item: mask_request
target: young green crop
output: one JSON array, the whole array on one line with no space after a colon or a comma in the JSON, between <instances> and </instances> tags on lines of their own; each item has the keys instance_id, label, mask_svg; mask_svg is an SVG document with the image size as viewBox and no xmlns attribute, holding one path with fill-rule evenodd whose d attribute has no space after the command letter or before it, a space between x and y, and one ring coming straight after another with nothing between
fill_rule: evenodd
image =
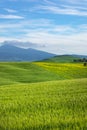
<instances>
[{"instance_id":1,"label":"young green crop","mask_svg":"<svg viewBox=\"0 0 87 130\"><path fill-rule=\"evenodd\" d=\"M53 81L47 82L35 83L25 84L13 85L1 86L0 89L0 130L87 130L87 79L77 79L75 80Z\"/></svg>"}]
</instances>

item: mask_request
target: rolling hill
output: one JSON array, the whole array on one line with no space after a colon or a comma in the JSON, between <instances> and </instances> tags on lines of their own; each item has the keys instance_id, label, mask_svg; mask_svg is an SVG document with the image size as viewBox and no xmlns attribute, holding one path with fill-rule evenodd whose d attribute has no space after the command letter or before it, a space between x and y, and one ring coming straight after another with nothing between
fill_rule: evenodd
<instances>
[{"instance_id":1,"label":"rolling hill","mask_svg":"<svg viewBox=\"0 0 87 130\"><path fill-rule=\"evenodd\" d=\"M31 83L38 82L47 81L56 80L60 77L58 75L46 70L43 68L35 64L28 62L0 62L0 85L14 84L21 83Z\"/></svg>"},{"instance_id":2,"label":"rolling hill","mask_svg":"<svg viewBox=\"0 0 87 130\"><path fill-rule=\"evenodd\" d=\"M60 55L58 56L54 56L54 57L43 60L41 61L44 62L50 62L61 63L59 62L64 63L74 62L72 61L80 58L82 57L75 55Z\"/></svg>"},{"instance_id":3,"label":"rolling hill","mask_svg":"<svg viewBox=\"0 0 87 130\"><path fill-rule=\"evenodd\" d=\"M32 83L46 81L60 80L80 78L87 78L87 67L84 67L83 64L79 63L80 64L66 63L54 63L38 62L31 62L33 63L25 62L0 62L0 85L14 84L21 83Z\"/></svg>"},{"instance_id":4,"label":"rolling hill","mask_svg":"<svg viewBox=\"0 0 87 130\"><path fill-rule=\"evenodd\" d=\"M87 72L87 67L84 67L82 63L57 63L49 62L51 63L45 62L0 62L0 130L77 130L82 129L86 130L87 126Z\"/></svg>"},{"instance_id":5,"label":"rolling hill","mask_svg":"<svg viewBox=\"0 0 87 130\"><path fill-rule=\"evenodd\" d=\"M53 54L46 52L38 50L33 49L31 48L27 49L21 48L7 44L6 44L0 47L0 61L36 61L41 60L55 56L55 54Z\"/></svg>"}]
</instances>

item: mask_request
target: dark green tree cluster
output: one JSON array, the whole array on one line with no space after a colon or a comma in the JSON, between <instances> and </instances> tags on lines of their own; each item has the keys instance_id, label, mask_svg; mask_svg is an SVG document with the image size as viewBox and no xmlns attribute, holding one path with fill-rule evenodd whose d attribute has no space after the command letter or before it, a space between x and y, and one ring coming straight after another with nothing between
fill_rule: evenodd
<instances>
[{"instance_id":1,"label":"dark green tree cluster","mask_svg":"<svg viewBox=\"0 0 87 130\"><path fill-rule=\"evenodd\" d=\"M81 58L83 59L75 59L72 61L77 62L87 62L87 59L85 58Z\"/></svg>"}]
</instances>

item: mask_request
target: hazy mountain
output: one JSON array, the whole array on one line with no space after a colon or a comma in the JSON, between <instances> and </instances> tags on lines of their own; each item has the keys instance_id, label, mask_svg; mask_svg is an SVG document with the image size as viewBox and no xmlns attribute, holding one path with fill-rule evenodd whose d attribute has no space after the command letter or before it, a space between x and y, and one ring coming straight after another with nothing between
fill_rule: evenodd
<instances>
[{"instance_id":1,"label":"hazy mountain","mask_svg":"<svg viewBox=\"0 0 87 130\"><path fill-rule=\"evenodd\" d=\"M34 61L41 60L55 56L55 54L48 53L43 51L37 50L31 48L27 49L21 48L7 44L4 45L0 47L0 61Z\"/></svg>"}]
</instances>

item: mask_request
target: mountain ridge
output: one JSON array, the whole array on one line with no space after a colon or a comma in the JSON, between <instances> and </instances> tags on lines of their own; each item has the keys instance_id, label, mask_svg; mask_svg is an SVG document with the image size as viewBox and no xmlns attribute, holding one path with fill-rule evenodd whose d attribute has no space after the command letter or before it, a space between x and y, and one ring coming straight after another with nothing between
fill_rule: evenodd
<instances>
[{"instance_id":1,"label":"mountain ridge","mask_svg":"<svg viewBox=\"0 0 87 130\"><path fill-rule=\"evenodd\" d=\"M42 60L47 58L51 58L52 57L56 55L54 54L43 51L31 48L26 49L15 46L13 45L5 44L1 46L0 49L0 61L33 61Z\"/></svg>"}]
</instances>

